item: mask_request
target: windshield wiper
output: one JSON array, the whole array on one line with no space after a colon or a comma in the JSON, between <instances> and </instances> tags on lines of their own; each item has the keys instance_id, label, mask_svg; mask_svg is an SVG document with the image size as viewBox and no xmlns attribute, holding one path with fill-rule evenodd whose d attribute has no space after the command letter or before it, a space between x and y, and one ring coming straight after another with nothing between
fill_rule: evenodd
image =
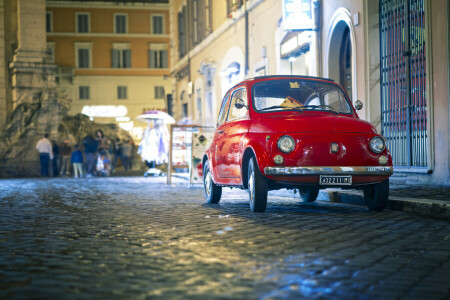
<instances>
[{"instance_id":1,"label":"windshield wiper","mask_svg":"<svg viewBox=\"0 0 450 300\"><path fill-rule=\"evenodd\" d=\"M325 109L325 110L336 114L336 115L340 113L335 110L331 106L325 105L304 105L306 106L302 106L302 108L307 109L317 110L317 108L320 108Z\"/></svg>"},{"instance_id":2,"label":"windshield wiper","mask_svg":"<svg viewBox=\"0 0 450 300\"><path fill-rule=\"evenodd\" d=\"M273 105L275 106L266 107L261 109L259 109L259 111L263 111L268 110L280 108L284 110L284 111L295 110L293 111L303 112L302 110L303 106L299 107L289 107L277 105Z\"/></svg>"}]
</instances>

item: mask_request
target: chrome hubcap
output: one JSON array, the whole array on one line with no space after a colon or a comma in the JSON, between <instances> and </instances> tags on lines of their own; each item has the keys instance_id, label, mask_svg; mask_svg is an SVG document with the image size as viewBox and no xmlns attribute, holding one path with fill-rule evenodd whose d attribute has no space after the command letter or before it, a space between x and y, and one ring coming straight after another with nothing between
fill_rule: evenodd
<instances>
[{"instance_id":1,"label":"chrome hubcap","mask_svg":"<svg viewBox=\"0 0 450 300\"><path fill-rule=\"evenodd\" d=\"M212 183L211 175L208 169L207 171L204 182L205 190L208 197L211 195Z\"/></svg>"},{"instance_id":2,"label":"chrome hubcap","mask_svg":"<svg viewBox=\"0 0 450 300\"><path fill-rule=\"evenodd\" d=\"M249 189L250 201L253 202L254 192L254 176L252 171L250 175L249 174L248 185Z\"/></svg>"}]
</instances>

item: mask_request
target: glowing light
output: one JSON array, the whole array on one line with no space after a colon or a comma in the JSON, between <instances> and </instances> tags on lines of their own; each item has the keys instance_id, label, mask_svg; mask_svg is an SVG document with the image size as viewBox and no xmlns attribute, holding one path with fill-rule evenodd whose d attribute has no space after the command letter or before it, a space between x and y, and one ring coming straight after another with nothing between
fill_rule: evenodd
<instances>
[{"instance_id":1,"label":"glowing light","mask_svg":"<svg viewBox=\"0 0 450 300\"><path fill-rule=\"evenodd\" d=\"M117 106L111 105L95 105L91 106L84 106L81 113L90 117L123 117L127 115L128 111L126 107L122 105Z\"/></svg>"}]
</instances>

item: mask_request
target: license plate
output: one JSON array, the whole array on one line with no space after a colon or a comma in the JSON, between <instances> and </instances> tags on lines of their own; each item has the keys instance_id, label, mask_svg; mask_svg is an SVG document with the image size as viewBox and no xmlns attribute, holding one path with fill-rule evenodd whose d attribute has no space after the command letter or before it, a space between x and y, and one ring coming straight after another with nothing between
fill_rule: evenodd
<instances>
[{"instance_id":1,"label":"license plate","mask_svg":"<svg viewBox=\"0 0 450 300\"><path fill-rule=\"evenodd\" d=\"M320 178L320 185L351 185L352 183L352 176L348 175L349 176L335 176L325 175L321 175Z\"/></svg>"}]
</instances>

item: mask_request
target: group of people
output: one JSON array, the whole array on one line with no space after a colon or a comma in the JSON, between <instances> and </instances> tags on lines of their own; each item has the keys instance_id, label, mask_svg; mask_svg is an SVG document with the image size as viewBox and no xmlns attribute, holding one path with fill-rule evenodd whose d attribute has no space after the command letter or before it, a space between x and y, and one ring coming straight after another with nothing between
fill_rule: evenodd
<instances>
[{"instance_id":1,"label":"group of people","mask_svg":"<svg viewBox=\"0 0 450 300\"><path fill-rule=\"evenodd\" d=\"M71 165L73 169L74 178L101 176L109 176L116 167L119 157L126 171L132 167L131 159L133 152L133 144L132 140L127 140L123 142L118 138L112 144L101 130L97 130L95 138L89 135L83 138L80 145L77 144L72 148L68 139L64 140L59 146L55 141L49 141L47 133L43 138L39 140L36 147L40 155L41 172L41 176L46 177L50 177L49 170L49 165L52 161L52 169L54 177L60 176L71 176ZM112 164L112 154L115 158Z\"/></svg>"}]
</instances>

